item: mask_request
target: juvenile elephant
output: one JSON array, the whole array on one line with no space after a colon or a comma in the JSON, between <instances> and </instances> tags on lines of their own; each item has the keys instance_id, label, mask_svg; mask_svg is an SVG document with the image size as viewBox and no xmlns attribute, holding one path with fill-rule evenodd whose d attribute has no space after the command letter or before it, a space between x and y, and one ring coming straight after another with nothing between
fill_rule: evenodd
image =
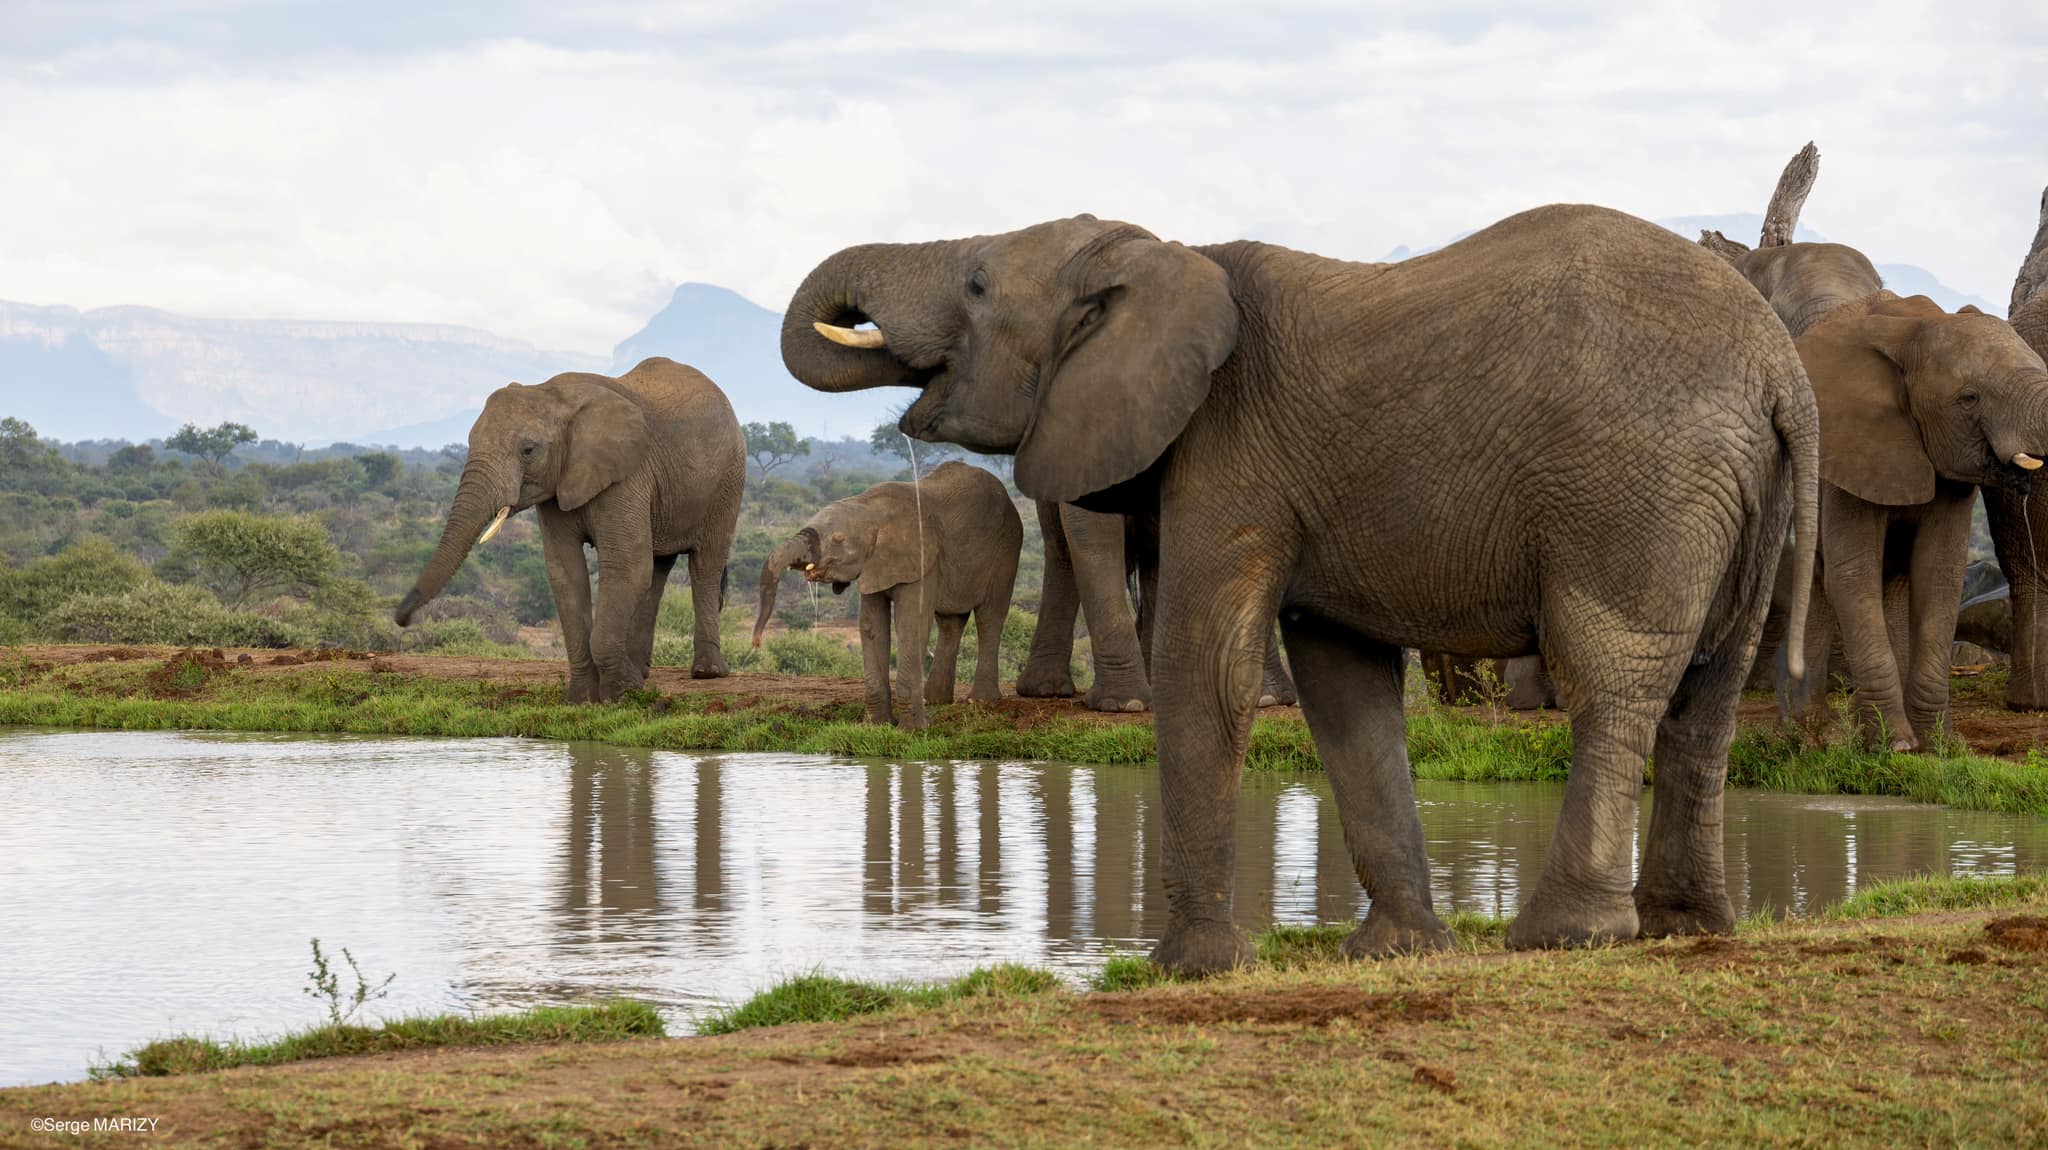
<instances>
[{"instance_id":1,"label":"juvenile elephant","mask_svg":"<svg viewBox=\"0 0 2048 1150\"><path fill-rule=\"evenodd\" d=\"M942 464L916 483L886 482L823 508L769 556L763 566L754 639L756 647L773 611L782 570L799 569L811 583L829 583L836 595L857 581L861 593L859 625L869 721L922 730L927 724L926 705L952 702L961 636L969 613L974 615L977 639L977 667L970 699L992 701L999 697L998 666L1002 631L1013 591L1022 538L1021 520L1003 483L988 471L955 461ZM895 693L902 697L901 712L893 711L889 673L892 622L897 665ZM923 662L935 619L939 635L928 677Z\"/></svg>"},{"instance_id":2,"label":"juvenile elephant","mask_svg":"<svg viewBox=\"0 0 2048 1150\"><path fill-rule=\"evenodd\" d=\"M1893 750L1929 749L1946 722L1950 661L1965 573L1972 508L1978 487L2025 486L2048 452L2048 369L2005 322L1968 307L1951 316L1924 295L1906 299L1881 292L1836 308L1801 334L1796 344L1821 413L1821 570L1827 610L1815 612L1806 633L1807 683L1824 683L1834 621L1866 724L1881 723ZM1895 650L1886 615L1887 584L1902 576L1907 618L1902 650Z\"/></svg>"},{"instance_id":3,"label":"juvenile elephant","mask_svg":"<svg viewBox=\"0 0 2048 1150\"><path fill-rule=\"evenodd\" d=\"M1016 457L1016 483L1030 497L1161 516L1160 594L1153 663L1169 919L1153 958L1172 969L1203 972L1252 962L1252 949L1232 925L1233 796L1259 690L1261 654L1276 615L1371 911L1343 947L1350 956L1448 946L1451 937L1432 909L1429 870L1406 758L1402 706L1404 646L1503 658L1541 651L1571 713L1576 757L1543 876L1509 931L1517 947L1732 928L1720 843L1722 788L1738 699L1789 522L1796 521L1801 574L1811 571L1818 437L1812 394L1784 326L1726 262L1647 222L1593 206L1551 206L1515 216L1437 252L1390 265L1353 264L1248 241L1184 248L1131 225L1081 216L995 236L847 248L812 270L786 310L781 352L796 378L825 392L903 384L923 391L899 422L908 435ZM1632 890L1637 795L1654 746L1658 799Z\"/></svg>"},{"instance_id":4,"label":"juvenile elephant","mask_svg":"<svg viewBox=\"0 0 2048 1150\"><path fill-rule=\"evenodd\" d=\"M1150 707L1151 625L1156 613L1150 609L1157 596L1158 517L1099 513L1075 505L1040 501L1035 506L1047 556L1038 622L1027 661L1016 682L1022 697L1073 697L1077 692L1070 670L1077 614L1087 622L1095 678L1085 700L1095 710L1136 712ZM1259 706L1292 705L1298 697L1275 640L1269 636ZM1139 584L1139 609L1133 617L1128 585L1134 576Z\"/></svg>"},{"instance_id":5,"label":"juvenile elephant","mask_svg":"<svg viewBox=\"0 0 2048 1150\"><path fill-rule=\"evenodd\" d=\"M401 626L442 590L475 544L490 539L510 514L536 506L547 569L569 658L568 701L608 701L643 684L650 665L655 622L664 587L678 555L688 553L695 612L693 678L716 678L729 674L720 649L717 616L744 483L744 438L726 396L699 371L663 358L649 358L616 379L588 373L563 373L537 386L509 385L491 394L470 433L468 455L438 547L393 616ZM583 549L586 542L597 549L598 581L595 608Z\"/></svg>"}]
</instances>

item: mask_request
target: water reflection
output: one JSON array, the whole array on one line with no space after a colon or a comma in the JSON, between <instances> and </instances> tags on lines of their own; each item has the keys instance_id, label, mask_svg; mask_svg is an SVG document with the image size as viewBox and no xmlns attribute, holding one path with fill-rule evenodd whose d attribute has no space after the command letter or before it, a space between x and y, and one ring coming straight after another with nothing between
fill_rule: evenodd
<instances>
[{"instance_id":1,"label":"water reflection","mask_svg":"<svg viewBox=\"0 0 2048 1150\"><path fill-rule=\"evenodd\" d=\"M437 741L132 734L0 734L0 806L12 817L0 882L0 1083L76 1076L96 1051L116 1052L171 1029L263 1034L311 1020L300 986L308 937L351 947L369 972L398 971L391 1010L513 1007L601 994L637 994L685 1019L791 972L820 968L878 978L934 978L992 961L1026 961L1080 974L1110 952L1146 946L1164 925L1156 772L1139 768L980 763L860 763L775 755L702 756L512 740ZM2048 868L2048 823L1878 799L1732 793L1727 798L1725 848L1736 907L1810 912L1875 879L1924 872L2004 873ZM1236 878L1240 923L1352 921L1366 909L1321 778L1247 776L1238 796ZM1547 785L1417 784L1438 907L1508 915L1539 873L1563 791Z\"/></svg>"}]
</instances>

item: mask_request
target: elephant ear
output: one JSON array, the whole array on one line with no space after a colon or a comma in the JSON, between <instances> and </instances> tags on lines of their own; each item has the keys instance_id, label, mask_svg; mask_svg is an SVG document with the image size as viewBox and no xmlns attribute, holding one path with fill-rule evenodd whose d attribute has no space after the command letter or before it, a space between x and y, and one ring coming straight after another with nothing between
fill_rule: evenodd
<instances>
[{"instance_id":1,"label":"elephant ear","mask_svg":"<svg viewBox=\"0 0 2048 1150\"><path fill-rule=\"evenodd\" d=\"M1073 299L1059 323L1053 357L1043 370L1032 420L1016 451L1015 478L1020 490L1036 499L1070 502L1131 479L1148 469L1175 441L1208 394L1212 374L1234 350L1239 318L1226 272L1217 263L1181 245L1162 242L1136 229L1111 234L1072 257L1060 278Z\"/></svg>"},{"instance_id":2,"label":"elephant ear","mask_svg":"<svg viewBox=\"0 0 2048 1150\"><path fill-rule=\"evenodd\" d=\"M871 542L858 580L862 594L880 593L900 584L915 582L926 577L937 566L940 540L936 525L927 517L920 531L915 496L907 495L892 497L870 509L873 516Z\"/></svg>"},{"instance_id":3,"label":"elephant ear","mask_svg":"<svg viewBox=\"0 0 2048 1150\"><path fill-rule=\"evenodd\" d=\"M555 497L559 508L569 512L587 503L605 489L625 480L645 464L651 439L644 414L638 404L609 388L594 385L571 417L563 439L565 455Z\"/></svg>"},{"instance_id":4,"label":"elephant ear","mask_svg":"<svg viewBox=\"0 0 2048 1150\"><path fill-rule=\"evenodd\" d=\"M1857 497L1879 505L1906 506L1928 502L1935 493L1935 472L1910 409L1905 377L1927 322L1945 313L1924 296L1901 300L1883 292L1879 298L1841 307L1803 334L1795 343L1814 392L1821 420L1821 478Z\"/></svg>"}]
</instances>

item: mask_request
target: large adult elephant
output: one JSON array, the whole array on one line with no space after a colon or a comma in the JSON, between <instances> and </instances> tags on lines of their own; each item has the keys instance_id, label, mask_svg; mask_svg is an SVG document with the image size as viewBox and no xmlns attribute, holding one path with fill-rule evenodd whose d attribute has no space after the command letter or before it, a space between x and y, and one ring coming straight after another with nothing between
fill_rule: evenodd
<instances>
[{"instance_id":1,"label":"large adult elephant","mask_svg":"<svg viewBox=\"0 0 2048 1150\"><path fill-rule=\"evenodd\" d=\"M1001 637L1013 592L1022 539L1021 520L1003 482L987 471L955 460L940 465L917 482L886 482L822 508L768 556L763 565L753 642L757 647L774 607L782 571L800 569L808 582L829 584L836 595L857 582L861 594L859 627L869 722L919 729L929 725L925 706L953 701L959 646L969 614L975 619L978 663L970 698L988 702L999 698L998 665ZM928 678L923 662L935 623L939 634ZM897 687L889 686L893 631Z\"/></svg>"},{"instance_id":2,"label":"large adult elephant","mask_svg":"<svg viewBox=\"0 0 2048 1150\"><path fill-rule=\"evenodd\" d=\"M1160 608L1153 666L1169 919L1153 958L1178 971L1208 971L1252 962L1253 950L1232 925L1233 796L1252 720L1264 639L1278 614L1308 722L1327 770L1371 910L1343 946L1349 956L1448 946L1451 937L1431 906L1428 863L1406 758L1402 706L1403 646L1505 658L1541 650L1572 716L1576 758L1543 876L1508 933L1518 948L1733 927L1720 846L1721 800L1736 705L1791 520L1803 571L1812 560L1818 432L1812 394L1783 325L1726 262L1644 221L1592 206L1550 206L1513 217L1440 251L1393 265L1354 264L1249 241L1185 248L1130 225L1084 216L966 240L850 247L817 266L793 296L781 335L784 362L800 381L826 392L902 384L923 390L899 422L908 435L1016 457L1015 482L1030 497L1161 514ZM1638 789L1654 747L1658 795L1637 881L1631 883Z\"/></svg>"},{"instance_id":3,"label":"large adult elephant","mask_svg":"<svg viewBox=\"0 0 2048 1150\"><path fill-rule=\"evenodd\" d=\"M469 435L469 453L437 549L394 613L401 627L442 590L475 544L489 539L511 513L537 507L545 560L570 663L566 697L570 702L607 701L642 685L648 672L659 601L678 555L688 554L695 615L693 678L716 678L729 673L719 645L718 617L744 482L745 440L724 393L698 370L663 358L649 358L618 378L567 372L536 386L510 384L489 396ZM597 550L598 584L594 609L584 544Z\"/></svg>"},{"instance_id":4,"label":"large adult elephant","mask_svg":"<svg viewBox=\"0 0 2048 1150\"><path fill-rule=\"evenodd\" d=\"M2007 689L2007 706L2019 710L2048 710L2048 609L2048 526L2048 491L2010 487L1985 492L1986 511L1999 565L2009 582L2012 625L2012 660ZM2043 192L2039 229L2015 282L2008 313L2012 329L2039 355L2048 360L2048 189Z\"/></svg>"},{"instance_id":5,"label":"large adult elephant","mask_svg":"<svg viewBox=\"0 0 2048 1150\"><path fill-rule=\"evenodd\" d=\"M1157 516L1099 513L1075 505L1040 500L1035 507L1045 547L1045 569L1038 619L1027 661L1016 682L1020 697L1072 697L1078 693L1071 671L1075 619L1086 619L1094 676L1084 699L1095 710L1135 712L1150 706L1151 632L1157 595L1158 527ZM1259 706L1293 705L1298 697L1276 641L1268 636ZM1128 590L1134 576L1139 585L1139 607L1134 617Z\"/></svg>"},{"instance_id":6,"label":"large adult elephant","mask_svg":"<svg viewBox=\"0 0 2048 1150\"><path fill-rule=\"evenodd\" d=\"M1813 679L1824 682L1833 625L1838 627L1866 727L1882 727L1895 751L1928 750L1946 726L1950 662L1967 562L1971 515L1977 491L2029 486L2048 452L2048 369L2005 322L1968 307L1951 316L1924 295L1903 299L1883 291L1834 308L1796 339L1821 413L1821 551L1826 610L1816 611L1807 631L1805 661ZM1904 588L1906 634L1894 636L1884 602L1893 584Z\"/></svg>"}]
</instances>

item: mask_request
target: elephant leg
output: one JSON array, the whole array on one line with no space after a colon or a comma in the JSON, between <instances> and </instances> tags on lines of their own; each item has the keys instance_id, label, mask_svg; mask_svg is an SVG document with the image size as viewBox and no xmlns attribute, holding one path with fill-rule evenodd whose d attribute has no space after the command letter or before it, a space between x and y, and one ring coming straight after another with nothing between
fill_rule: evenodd
<instances>
[{"instance_id":1,"label":"elephant leg","mask_svg":"<svg viewBox=\"0 0 2048 1150\"><path fill-rule=\"evenodd\" d=\"M859 632L863 662L867 718L870 723L887 724L893 721L890 679L891 603L887 592L859 595Z\"/></svg>"},{"instance_id":2,"label":"elephant leg","mask_svg":"<svg viewBox=\"0 0 2048 1150\"><path fill-rule=\"evenodd\" d=\"M730 551L730 538L707 543L689 554L689 563L693 611L693 655L691 673L693 679L720 678L730 676L730 669L722 654L720 631L720 614L722 609L725 571Z\"/></svg>"},{"instance_id":3,"label":"elephant leg","mask_svg":"<svg viewBox=\"0 0 2048 1150\"><path fill-rule=\"evenodd\" d=\"M931 579L896 585L887 593L893 597L894 641L896 653L896 695L903 705L903 713L897 717L897 725L908 730L921 730L929 726L924 697L925 659L929 647L933 613L925 597L934 591Z\"/></svg>"},{"instance_id":4,"label":"elephant leg","mask_svg":"<svg viewBox=\"0 0 2048 1150\"><path fill-rule=\"evenodd\" d=\"M543 510L540 516L544 560L564 640L569 670L564 700L571 703L592 702L596 697L599 678L590 650L591 628L591 591L582 535L574 523L565 516Z\"/></svg>"},{"instance_id":5,"label":"elephant leg","mask_svg":"<svg viewBox=\"0 0 2048 1150\"><path fill-rule=\"evenodd\" d=\"M996 594L976 608L974 616L977 639L977 665L970 698L977 701L992 702L1000 698L1000 668L1002 637L1010 607L1010 590L1000 586Z\"/></svg>"},{"instance_id":6,"label":"elephant leg","mask_svg":"<svg viewBox=\"0 0 2048 1150\"><path fill-rule=\"evenodd\" d=\"M1685 670L1657 731L1653 752L1655 767L1651 824L1644 842L1634 898L1640 936L1732 932L1736 918L1727 892L1724 865L1723 799L1729 750L1736 731L1736 713L1752 661L1752 653L1771 606L1760 598L1703 662L1695 658Z\"/></svg>"},{"instance_id":7,"label":"elephant leg","mask_svg":"<svg viewBox=\"0 0 2048 1150\"><path fill-rule=\"evenodd\" d=\"M1680 627L1652 627L1623 618L1614 608L1582 600L1571 605L1547 601L1542 629L1544 653L1570 714L1574 751L1563 804L1539 881L1508 930L1507 943L1513 949L1583 945L1636 936L1639 923L1632 891L1632 867L1643 772L1659 723L1689 662L1701 620L1693 617Z\"/></svg>"},{"instance_id":8,"label":"elephant leg","mask_svg":"<svg viewBox=\"0 0 2048 1150\"><path fill-rule=\"evenodd\" d=\"M1322 622L1284 611L1281 624L1297 673L1303 711L1327 773L1355 873L1371 899L1365 920L1344 943L1343 954L1356 958L1447 948L1453 939L1432 908L1428 863L1407 757L1403 705L1404 651L1356 638Z\"/></svg>"},{"instance_id":9,"label":"elephant leg","mask_svg":"<svg viewBox=\"0 0 2048 1150\"><path fill-rule=\"evenodd\" d=\"M930 705L949 704L954 701L960 644L967 619L966 615L942 615L935 618L936 637L931 667L926 677L924 699Z\"/></svg>"},{"instance_id":10,"label":"elephant leg","mask_svg":"<svg viewBox=\"0 0 2048 1150\"><path fill-rule=\"evenodd\" d=\"M1151 688L1130 601L1125 558L1125 519L1120 515L1091 512L1069 505L1060 505L1059 510L1066 536L1070 561L1090 639L1094 678L1086 699L1093 710L1141 712L1150 706Z\"/></svg>"},{"instance_id":11,"label":"elephant leg","mask_svg":"<svg viewBox=\"0 0 2048 1150\"><path fill-rule=\"evenodd\" d=\"M1555 706L1555 697L1541 656L1521 656L1500 661L1502 678L1506 689L1505 704L1509 710L1521 711L1536 710Z\"/></svg>"},{"instance_id":12,"label":"elephant leg","mask_svg":"<svg viewBox=\"0 0 2048 1150\"><path fill-rule=\"evenodd\" d=\"M1156 620L1159 589L1159 570L1156 541L1152 545L1139 547L1135 563L1139 593L1139 608L1137 616L1137 629L1140 648L1145 660L1147 679L1151 682L1153 658L1153 631Z\"/></svg>"},{"instance_id":13,"label":"elephant leg","mask_svg":"<svg viewBox=\"0 0 2048 1150\"><path fill-rule=\"evenodd\" d=\"M1291 548L1260 528L1242 527L1220 543L1208 532L1192 528L1177 534L1170 523L1163 538L1154 697L1162 808L1162 868L1169 912L1164 934L1152 953L1153 962L1184 974L1208 973L1254 963L1256 954L1233 922L1234 818L1239 779L1260 685L1260 654L1275 617L1281 575L1293 566Z\"/></svg>"},{"instance_id":14,"label":"elephant leg","mask_svg":"<svg viewBox=\"0 0 2048 1150\"><path fill-rule=\"evenodd\" d=\"M1999 568L2008 581L2011 618L2010 666L2006 692L2007 706L2018 711L2048 709L2048 626L2048 594L2041 555L2048 550L2048 513L2033 511L2035 507L2048 508L2048 490L2043 490L2043 500L2032 500L2031 495L1987 487L1982 493Z\"/></svg>"},{"instance_id":15,"label":"elephant leg","mask_svg":"<svg viewBox=\"0 0 2048 1150\"><path fill-rule=\"evenodd\" d=\"M1035 506L1045 548L1045 567L1037 623L1027 660L1016 681L1017 693L1023 697L1071 697L1077 693L1071 671L1074 630L1080 607L1079 595L1060 513L1060 505L1040 500Z\"/></svg>"},{"instance_id":16,"label":"elephant leg","mask_svg":"<svg viewBox=\"0 0 2048 1150\"><path fill-rule=\"evenodd\" d=\"M1953 645L1968 556L1968 542L1975 491L1969 487L1953 493L1944 481L1935 504L1923 511L1912 554L1909 587L1909 662L1904 664L1906 708L1915 736L1925 750L1936 750L1944 736L1950 736L1948 707Z\"/></svg>"},{"instance_id":17,"label":"elephant leg","mask_svg":"<svg viewBox=\"0 0 2048 1150\"><path fill-rule=\"evenodd\" d=\"M1825 581L1827 595L1839 628L1847 669L1854 682L1861 727L1881 730L1891 750L1913 751L1915 742L1907 714L1884 605L1883 554L1889 522L1889 508L1870 504L1823 483L1822 498L1826 550Z\"/></svg>"},{"instance_id":18,"label":"elephant leg","mask_svg":"<svg viewBox=\"0 0 2048 1150\"><path fill-rule=\"evenodd\" d=\"M1298 700L1296 685L1281 654L1278 633L1269 635L1264 654L1262 683L1258 705L1262 707L1294 705Z\"/></svg>"},{"instance_id":19,"label":"elephant leg","mask_svg":"<svg viewBox=\"0 0 2048 1150\"><path fill-rule=\"evenodd\" d=\"M644 679L651 671L652 650L659 609L670 574L677 560L676 555L658 556L654 557L652 577L635 614L632 626L633 655Z\"/></svg>"},{"instance_id":20,"label":"elephant leg","mask_svg":"<svg viewBox=\"0 0 2048 1150\"><path fill-rule=\"evenodd\" d=\"M598 672L597 701L608 702L641 687L646 677L639 661L635 628L640 608L652 581L655 561L649 541L633 539L599 546L598 591L593 613L590 652Z\"/></svg>"}]
</instances>

